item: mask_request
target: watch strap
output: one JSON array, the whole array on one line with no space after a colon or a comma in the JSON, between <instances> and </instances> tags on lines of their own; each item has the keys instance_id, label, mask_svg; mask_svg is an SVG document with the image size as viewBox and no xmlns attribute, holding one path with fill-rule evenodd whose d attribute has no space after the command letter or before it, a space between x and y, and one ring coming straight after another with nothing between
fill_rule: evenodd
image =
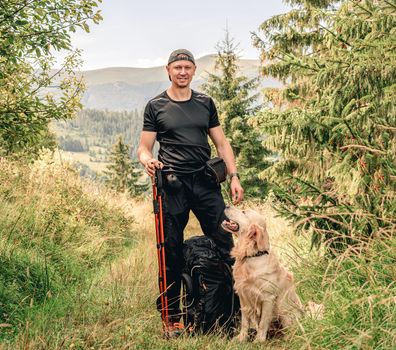
<instances>
[{"instance_id":1,"label":"watch strap","mask_svg":"<svg viewBox=\"0 0 396 350\"><path fill-rule=\"evenodd\" d=\"M229 177L230 181L233 177L238 177L236 178L240 179L240 177L238 173L237 172L231 173L230 172Z\"/></svg>"}]
</instances>

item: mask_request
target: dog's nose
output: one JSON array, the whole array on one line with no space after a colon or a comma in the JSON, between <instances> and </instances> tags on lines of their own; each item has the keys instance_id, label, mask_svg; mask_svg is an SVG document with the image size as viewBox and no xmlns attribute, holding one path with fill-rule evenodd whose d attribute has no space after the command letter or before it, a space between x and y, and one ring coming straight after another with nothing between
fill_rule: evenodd
<instances>
[{"instance_id":1,"label":"dog's nose","mask_svg":"<svg viewBox=\"0 0 396 350\"><path fill-rule=\"evenodd\" d=\"M226 205L225 209L229 209L231 207L228 205Z\"/></svg>"}]
</instances>

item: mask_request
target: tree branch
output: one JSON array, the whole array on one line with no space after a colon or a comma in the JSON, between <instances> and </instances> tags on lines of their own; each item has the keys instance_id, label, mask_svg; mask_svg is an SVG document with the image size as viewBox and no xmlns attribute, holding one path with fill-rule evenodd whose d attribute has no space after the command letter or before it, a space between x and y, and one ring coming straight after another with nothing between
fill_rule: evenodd
<instances>
[{"instance_id":1,"label":"tree branch","mask_svg":"<svg viewBox=\"0 0 396 350\"><path fill-rule=\"evenodd\" d=\"M388 130L396 132L396 127L393 127L379 124L377 126L381 129Z\"/></svg>"},{"instance_id":2,"label":"tree branch","mask_svg":"<svg viewBox=\"0 0 396 350\"><path fill-rule=\"evenodd\" d=\"M344 150L352 148L362 149L375 154L379 154L383 155L387 153L386 152L381 150L375 149L367 146L354 144L349 144L351 145L348 145L340 147L341 150Z\"/></svg>"},{"instance_id":3,"label":"tree branch","mask_svg":"<svg viewBox=\"0 0 396 350\"><path fill-rule=\"evenodd\" d=\"M333 32L327 28L321 25L318 26L320 27L328 32L332 35L338 40L345 44L346 45L350 47L354 47L350 44L339 35L337 35Z\"/></svg>"},{"instance_id":4,"label":"tree branch","mask_svg":"<svg viewBox=\"0 0 396 350\"><path fill-rule=\"evenodd\" d=\"M386 0L384 0L385 3L391 6L396 9L396 5L393 4Z\"/></svg>"},{"instance_id":5,"label":"tree branch","mask_svg":"<svg viewBox=\"0 0 396 350\"><path fill-rule=\"evenodd\" d=\"M21 11L26 7L28 6L36 0L30 0L32 1L28 1L18 9L8 16L7 16L0 21L0 25L4 22L8 20L9 19L13 19L16 14Z\"/></svg>"}]
</instances>

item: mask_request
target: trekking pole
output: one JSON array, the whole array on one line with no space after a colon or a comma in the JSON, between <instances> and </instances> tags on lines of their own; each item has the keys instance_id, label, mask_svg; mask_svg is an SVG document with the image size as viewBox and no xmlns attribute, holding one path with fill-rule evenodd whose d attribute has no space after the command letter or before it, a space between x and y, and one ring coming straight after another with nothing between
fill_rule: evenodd
<instances>
[{"instance_id":1,"label":"trekking pole","mask_svg":"<svg viewBox=\"0 0 396 350\"><path fill-rule=\"evenodd\" d=\"M168 307L167 287L166 276L164 231L162 203L162 177L161 170L157 169L155 175L152 179L153 199L153 206L155 218L156 235L157 245L157 252L159 276L160 302L161 310L161 316L163 325L163 329L166 334L169 322Z\"/></svg>"}]
</instances>

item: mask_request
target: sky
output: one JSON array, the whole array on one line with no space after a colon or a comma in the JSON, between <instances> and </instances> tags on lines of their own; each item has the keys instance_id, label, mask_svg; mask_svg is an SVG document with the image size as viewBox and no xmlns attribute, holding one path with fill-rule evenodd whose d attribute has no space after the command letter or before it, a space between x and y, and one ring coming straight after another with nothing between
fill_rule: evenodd
<instances>
[{"instance_id":1,"label":"sky","mask_svg":"<svg viewBox=\"0 0 396 350\"><path fill-rule=\"evenodd\" d=\"M186 48L193 52L194 56L198 58L207 54L216 52L215 45L224 38L225 30L227 26L231 36L239 43L240 53L243 58L259 58L258 50L252 46L251 32L257 31L261 23L275 14L279 14L287 11L286 5L280 0L198 0L192 1L162 0L104 0L99 6L104 20L97 25L90 25L91 31L88 35L80 31L72 36L72 41L74 46L83 50L82 57L84 61L82 69L87 70L109 67L148 67L165 65L170 52L178 48Z\"/></svg>"}]
</instances>

